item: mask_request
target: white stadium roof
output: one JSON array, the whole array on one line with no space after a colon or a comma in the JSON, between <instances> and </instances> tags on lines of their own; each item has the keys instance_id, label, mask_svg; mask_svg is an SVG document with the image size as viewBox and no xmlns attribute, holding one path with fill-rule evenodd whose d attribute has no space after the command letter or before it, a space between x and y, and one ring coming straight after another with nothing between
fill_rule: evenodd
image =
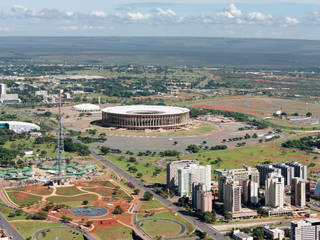
<instances>
[{"instance_id":1,"label":"white stadium roof","mask_svg":"<svg viewBox=\"0 0 320 240\"><path fill-rule=\"evenodd\" d=\"M188 113L190 110L186 108L168 106L148 105L132 105L128 106L124 106L108 107L101 110L104 112L115 114L138 115L160 115L173 114L177 114Z\"/></svg>"},{"instance_id":2,"label":"white stadium roof","mask_svg":"<svg viewBox=\"0 0 320 240\"><path fill-rule=\"evenodd\" d=\"M92 104L78 104L80 105L73 106L72 109L76 111L100 111L100 107L96 105Z\"/></svg>"}]
</instances>

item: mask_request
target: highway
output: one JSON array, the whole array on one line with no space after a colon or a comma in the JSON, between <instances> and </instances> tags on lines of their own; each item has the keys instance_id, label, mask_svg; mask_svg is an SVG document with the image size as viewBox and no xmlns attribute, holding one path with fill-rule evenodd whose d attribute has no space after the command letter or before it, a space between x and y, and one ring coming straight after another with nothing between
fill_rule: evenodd
<instances>
[{"instance_id":1,"label":"highway","mask_svg":"<svg viewBox=\"0 0 320 240\"><path fill-rule=\"evenodd\" d=\"M216 240L227 240L228 238L221 234L217 231L212 228L207 224L200 221L195 217L187 215L183 209L175 205L170 201L164 198L157 194L152 190L144 186L144 184L137 179L126 172L102 156L96 153L92 147L90 148L91 154L91 155L100 161L123 177L128 181L133 183L136 187L143 190L144 191L149 191L153 193L155 199L157 200L172 210L179 213L181 216L191 223L196 226L196 228L203 232L205 232L212 238Z\"/></svg>"},{"instance_id":2,"label":"highway","mask_svg":"<svg viewBox=\"0 0 320 240\"><path fill-rule=\"evenodd\" d=\"M1 213L0 215L0 229L4 229L9 235L10 237L11 235L12 239L17 240L25 240L20 234L6 219Z\"/></svg>"}]
</instances>

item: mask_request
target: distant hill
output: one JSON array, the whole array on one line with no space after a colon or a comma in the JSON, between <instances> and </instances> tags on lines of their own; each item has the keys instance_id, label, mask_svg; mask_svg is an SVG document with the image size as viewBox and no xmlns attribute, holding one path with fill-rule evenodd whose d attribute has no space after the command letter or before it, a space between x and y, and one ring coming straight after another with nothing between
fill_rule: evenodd
<instances>
[{"instance_id":1,"label":"distant hill","mask_svg":"<svg viewBox=\"0 0 320 240\"><path fill-rule=\"evenodd\" d=\"M249 39L211 38L194 38L124 37L0 37L0 62L4 62L31 61L38 63L45 63L49 62L56 63L89 63L122 64L166 65L177 66L185 65L194 66L206 66L210 67L219 66L254 66L303 67L318 67L320 64L320 41L296 40Z\"/></svg>"}]
</instances>

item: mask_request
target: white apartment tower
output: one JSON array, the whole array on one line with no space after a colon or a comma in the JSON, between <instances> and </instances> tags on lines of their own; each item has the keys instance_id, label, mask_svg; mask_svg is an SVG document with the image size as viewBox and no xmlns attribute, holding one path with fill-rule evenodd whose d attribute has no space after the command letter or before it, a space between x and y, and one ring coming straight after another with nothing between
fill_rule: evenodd
<instances>
[{"instance_id":1,"label":"white apartment tower","mask_svg":"<svg viewBox=\"0 0 320 240\"><path fill-rule=\"evenodd\" d=\"M211 165L204 166L195 164L189 164L189 165L183 168L179 168L178 171L178 192L179 196L186 196L191 197L192 195L192 184L195 183L203 183L206 187L206 189L211 189Z\"/></svg>"},{"instance_id":2,"label":"white apartment tower","mask_svg":"<svg viewBox=\"0 0 320 240\"><path fill-rule=\"evenodd\" d=\"M280 175L276 173L270 173L268 178L266 179L265 184L265 205L267 206L274 207L278 207L282 208L284 205L284 178Z\"/></svg>"}]
</instances>

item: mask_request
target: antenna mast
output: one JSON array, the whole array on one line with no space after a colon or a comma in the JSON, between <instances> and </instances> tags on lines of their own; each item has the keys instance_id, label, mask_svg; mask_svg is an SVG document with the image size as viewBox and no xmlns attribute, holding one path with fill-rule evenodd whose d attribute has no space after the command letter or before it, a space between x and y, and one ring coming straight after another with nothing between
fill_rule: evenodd
<instances>
[{"instance_id":1,"label":"antenna mast","mask_svg":"<svg viewBox=\"0 0 320 240\"><path fill-rule=\"evenodd\" d=\"M61 96L62 90L59 90L59 106L58 125L58 144L57 163L57 175L60 177L64 176L64 168L63 168L65 160L64 152L64 148L63 131L62 123L61 100Z\"/></svg>"}]
</instances>

